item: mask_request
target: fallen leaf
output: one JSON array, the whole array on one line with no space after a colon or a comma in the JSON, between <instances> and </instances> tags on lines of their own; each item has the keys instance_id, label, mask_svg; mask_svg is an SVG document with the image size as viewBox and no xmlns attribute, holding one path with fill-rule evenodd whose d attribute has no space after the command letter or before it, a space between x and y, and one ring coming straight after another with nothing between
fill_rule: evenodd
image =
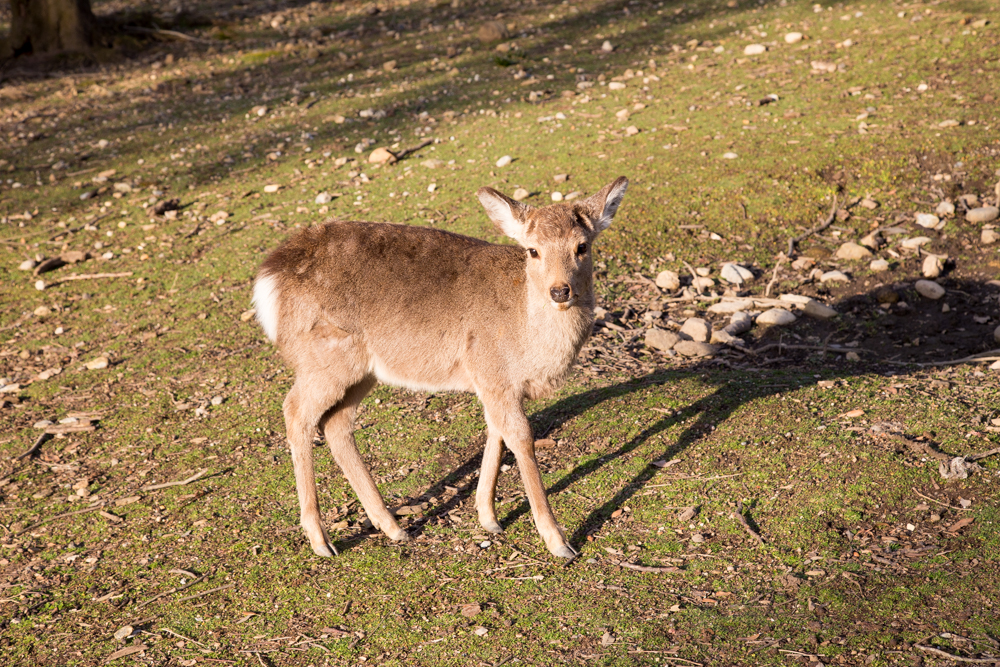
<instances>
[{"instance_id":1,"label":"fallen leaf","mask_svg":"<svg viewBox=\"0 0 1000 667\"><path fill-rule=\"evenodd\" d=\"M557 445L556 441L549 439L539 439L534 442L535 448L538 449L544 449L554 447Z\"/></svg>"},{"instance_id":2,"label":"fallen leaf","mask_svg":"<svg viewBox=\"0 0 1000 667\"><path fill-rule=\"evenodd\" d=\"M694 518L697 514L698 510L696 506L690 506L681 511L678 515L678 520L685 523L689 521Z\"/></svg>"},{"instance_id":3,"label":"fallen leaf","mask_svg":"<svg viewBox=\"0 0 1000 667\"><path fill-rule=\"evenodd\" d=\"M108 662L144 651L149 647L143 644L138 644L121 649L108 656L105 661Z\"/></svg>"},{"instance_id":4,"label":"fallen leaf","mask_svg":"<svg viewBox=\"0 0 1000 667\"><path fill-rule=\"evenodd\" d=\"M615 643L616 639L611 633L606 631L603 635L601 639L601 646L609 646Z\"/></svg>"},{"instance_id":5,"label":"fallen leaf","mask_svg":"<svg viewBox=\"0 0 1000 667\"><path fill-rule=\"evenodd\" d=\"M473 603L469 604L461 605L461 614L467 618L471 618L479 614L482 610L481 606L477 603Z\"/></svg>"},{"instance_id":6,"label":"fallen leaf","mask_svg":"<svg viewBox=\"0 0 1000 667\"><path fill-rule=\"evenodd\" d=\"M839 418L855 418L863 416L865 414L864 410L860 409L855 409L838 415Z\"/></svg>"},{"instance_id":7,"label":"fallen leaf","mask_svg":"<svg viewBox=\"0 0 1000 667\"><path fill-rule=\"evenodd\" d=\"M947 532L956 533L965 527L973 523L975 519L972 517L967 517L962 519L961 519L948 527Z\"/></svg>"}]
</instances>

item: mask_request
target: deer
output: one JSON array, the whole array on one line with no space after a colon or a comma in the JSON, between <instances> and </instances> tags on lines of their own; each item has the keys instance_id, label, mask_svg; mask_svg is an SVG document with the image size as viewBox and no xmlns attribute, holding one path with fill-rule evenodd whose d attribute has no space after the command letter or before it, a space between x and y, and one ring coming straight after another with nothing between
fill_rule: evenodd
<instances>
[{"instance_id":1,"label":"deer","mask_svg":"<svg viewBox=\"0 0 1000 667\"><path fill-rule=\"evenodd\" d=\"M379 382L420 392L474 392L483 405L487 432L475 501L479 523L489 533L502 533L493 502L504 447L513 452L537 530L551 555L571 560L578 555L553 515L536 461L533 436L523 401L547 396L563 383L594 325L593 242L610 225L626 192L628 180L621 176L588 198L538 207L518 202L491 188L481 187L476 194L493 224L518 245L494 243L429 227L383 223L336 221L299 230L285 240L262 262L252 292L257 321L294 373L294 382L282 405L299 502L301 526L315 554L326 557L339 554L321 521L313 465L313 439L319 429L372 524L394 542L410 539L389 511L357 448L353 434L358 406Z\"/></svg>"}]
</instances>

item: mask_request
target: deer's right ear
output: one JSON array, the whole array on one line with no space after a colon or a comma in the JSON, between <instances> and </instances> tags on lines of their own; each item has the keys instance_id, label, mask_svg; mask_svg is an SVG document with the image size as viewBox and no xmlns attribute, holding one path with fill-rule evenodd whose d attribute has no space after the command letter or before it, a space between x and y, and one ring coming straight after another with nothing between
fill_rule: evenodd
<instances>
[{"instance_id":1,"label":"deer's right ear","mask_svg":"<svg viewBox=\"0 0 1000 667\"><path fill-rule=\"evenodd\" d=\"M490 218L500 231L524 246L525 232L524 220L525 214L531 209L526 205L522 204L507 197L494 189L484 186L477 191L477 196Z\"/></svg>"}]
</instances>

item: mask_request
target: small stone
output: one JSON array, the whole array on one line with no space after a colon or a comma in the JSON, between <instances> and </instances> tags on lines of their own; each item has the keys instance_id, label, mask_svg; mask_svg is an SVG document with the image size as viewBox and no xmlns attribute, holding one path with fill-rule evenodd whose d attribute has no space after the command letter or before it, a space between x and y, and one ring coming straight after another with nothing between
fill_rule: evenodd
<instances>
[{"instance_id":1,"label":"small stone","mask_svg":"<svg viewBox=\"0 0 1000 667\"><path fill-rule=\"evenodd\" d=\"M559 202L563 201L563 195L561 192L555 191L551 193L551 200L555 202Z\"/></svg>"},{"instance_id":2,"label":"small stone","mask_svg":"<svg viewBox=\"0 0 1000 667\"><path fill-rule=\"evenodd\" d=\"M421 165L427 168L436 169L445 166L446 163L442 160L434 158L421 161Z\"/></svg>"},{"instance_id":3,"label":"small stone","mask_svg":"<svg viewBox=\"0 0 1000 667\"><path fill-rule=\"evenodd\" d=\"M210 216L209 220L217 225L223 225L230 216L229 212L222 210L220 210Z\"/></svg>"},{"instance_id":4,"label":"small stone","mask_svg":"<svg viewBox=\"0 0 1000 667\"><path fill-rule=\"evenodd\" d=\"M39 420L33 424L33 428L40 430L45 429L49 427L54 425L54 422L47 420Z\"/></svg>"},{"instance_id":5,"label":"small stone","mask_svg":"<svg viewBox=\"0 0 1000 667\"><path fill-rule=\"evenodd\" d=\"M561 183L565 182L569 180L569 175L567 174L556 174L554 177L554 181L557 183Z\"/></svg>"},{"instance_id":6,"label":"small stone","mask_svg":"<svg viewBox=\"0 0 1000 667\"><path fill-rule=\"evenodd\" d=\"M940 220L936 215L925 213L917 213L915 216L915 220L916 224L922 227L932 229L936 228L940 221Z\"/></svg>"},{"instance_id":7,"label":"small stone","mask_svg":"<svg viewBox=\"0 0 1000 667\"><path fill-rule=\"evenodd\" d=\"M834 282L850 282L850 278L842 272L837 270L833 270L822 273L819 278L821 283Z\"/></svg>"},{"instance_id":8,"label":"small stone","mask_svg":"<svg viewBox=\"0 0 1000 667\"><path fill-rule=\"evenodd\" d=\"M872 250L878 250L885 244L885 240L880 231L876 230L860 239L859 244Z\"/></svg>"},{"instance_id":9,"label":"small stone","mask_svg":"<svg viewBox=\"0 0 1000 667\"><path fill-rule=\"evenodd\" d=\"M485 540L479 543L479 547L482 549L486 549L490 547L492 543L490 540Z\"/></svg>"},{"instance_id":10,"label":"small stone","mask_svg":"<svg viewBox=\"0 0 1000 667\"><path fill-rule=\"evenodd\" d=\"M801 42L803 38L803 34L800 32L790 32L784 35L784 41L788 44L795 44Z\"/></svg>"},{"instance_id":11,"label":"small stone","mask_svg":"<svg viewBox=\"0 0 1000 667\"><path fill-rule=\"evenodd\" d=\"M711 313L722 314L734 314L740 311L748 310L753 308L753 301L748 299L730 301L723 301L710 305L707 310Z\"/></svg>"},{"instance_id":12,"label":"small stone","mask_svg":"<svg viewBox=\"0 0 1000 667\"><path fill-rule=\"evenodd\" d=\"M708 267L697 267L694 272L700 277L705 277L710 276L712 270Z\"/></svg>"},{"instance_id":13,"label":"small stone","mask_svg":"<svg viewBox=\"0 0 1000 667\"><path fill-rule=\"evenodd\" d=\"M743 340L738 338L723 328L712 332L711 338L709 342L713 344L736 345L741 346L745 344Z\"/></svg>"},{"instance_id":14,"label":"small stone","mask_svg":"<svg viewBox=\"0 0 1000 667\"><path fill-rule=\"evenodd\" d=\"M967 193L958 197L959 201L963 204L966 209L969 210L979 207L981 204L978 195L973 193Z\"/></svg>"},{"instance_id":15,"label":"small stone","mask_svg":"<svg viewBox=\"0 0 1000 667\"><path fill-rule=\"evenodd\" d=\"M946 292L944 288L937 283L929 280L918 280L914 286L917 292L922 296L928 299L935 300L940 299Z\"/></svg>"},{"instance_id":16,"label":"small stone","mask_svg":"<svg viewBox=\"0 0 1000 667\"><path fill-rule=\"evenodd\" d=\"M933 240L928 237L922 236L903 239L900 243L901 247L908 249L915 249L919 248L923 245L930 243Z\"/></svg>"},{"instance_id":17,"label":"small stone","mask_svg":"<svg viewBox=\"0 0 1000 667\"><path fill-rule=\"evenodd\" d=\"M698 511L698 506L690 506L685 508L678 514L677 519L682 523L688 523L697 515Z\"/></svg>"},{"instance_id":18,"label":"small stone","mask_svg":"<svg viewBox=\"0 0 1000 667\"><path fill-rule=\"evenodd\" d=\"M686 357L705 357L714 355L717 349L711 344L695 341L683 340L675 344L673 349L679 354Z\"/></svg>"},{"instance_id":19,"label":"small stone","mask_svg":"<svg viewBox=\"0 0 1000 667\"><path fill-rule=\"evenodd\" d=\"M36 281L35 280L34 286L36 290L40 291L44 291L46 288L46 284L44 280L40 279Z\"/></svg>"},{"instance_id":20,"label":"small stone","mask_svg":"<svg viewBox=\"0 0 1000 667\"><path fill-rule=\"evenodd\" d=\"M34 269L36 265L35 260L31 259L27 259L20 264L18 268L23 271L29 271Z\"/></svg>"},{"instance_id":21,"label":"small stone","mask_svg":"<svg viewBox=\"0 0 1000 667\"><path fill-rule=\"evenodd\" d=\"M781 308L773 308L760 314L756 320L758 324L781 326L785 326L794 323L797 319L795 315L788 311Z\"/></svg>"},{"instance_id":22,"label":"small stone","mask_svg":"<svg viewBox=\"0 0 1000 667\"><path fill-rule=\"evenodd\" d=\"M753 281L754 277L753 273L748 269L736 263L725 263L720 272L720 277L728 282L739 286Z\"/></svg>"},{"instance_id":23,"label":"small stone","mask_svg":"<svg viewBox=\"0 0 1000 667\"><path fill-rule=\"evenodd\" d=\"M213 397L212 396L211 403L213 406L217 406L221 405L224 401L224 397L217 395Z\"/></svg>"},{"instance_id":24,"label":"small stone","mask_svg":"<svg viewBox=\"0 0 1000 667\"><path fill-rule=\"evenodd\" d=\"M613 81L608 84L608 89L613 91L622 90L626 89L626 84L622 82Z\"/></svg>"},{"instance_id":25,"label":"small stone","mask_svg":"<svg viewBox=\"0 0 1000 667\"><path fill-rule=\"evenodd\" d=\"M679 332L694 341L704 343L708 342L711 337L711 326L705 319L694 317L686 319Z\"/></svg>"},{"instance_id":26,"label":"small stone","mask_svg":"<svg viewBox=\"0 0 1000 667\"><path fill-rule=\"evenodd\" d=\"M744 47L744 55L752 56L757 55L761 55L767 51L767 47L762 44L750 44Z\"/></svg>"},{"instance_id":27,"label":"small stone","mask_svg":"<svg viewBox=\"0 0 1000 667\"><path fill-rule=\"evenodd\" d=\"M669 270L664 270L657 275L655 281L656 286L662 289L673 292L680 288L680 281L679 276L676 272Z\"/></svg>"},{"instance_id":28,"label":"small stone","mask_svg":"<svg viewBox=\"0 0 1000 667\"><path fill-rule=\"evenodd\" d=\"M436 191L437 187L436 183L430 183L427 188L427 192L429 193L433 193Z\"/></svg>"},{"instance_id":29,"label":"small stone","mask_svg":"<svg viewBox=\"0 0 1000 667\"><path fill-rule=\"evenodd\" d=\"M854 351L846 352L845 358L849 361L856 362L860 361L860 357L858 353Z\"/></svg>"},{"instance_id":30,"label":"small stone","mask_svg":"<svg viewBox=\"0 0 1000 667\"><path fill-rule=\"evenodd\" d=\"M672 349L677 343L681 341L681 337L676 332L653 328L647 330L644 341L646 346L655 349L666 351Z\"/></svg>"},{"instance_id":31,"label":"small stone","mask_svg":"<svg viewBox=\"0 0 1000 667\"><path fill-rule=\"evenodd\" d=\"M52 311L48 307L44 306L38 306L33 312L34 315L38 317L46 317L50 315Z\"/></svg>"},{"instance_id":32,"label":"small stone","mask_svg":"<svg viewBox=\"0 0 1000 667\"><path fill-rule=\"evenodd\" d=\"M616 639L609 631L605 631L601 639L601 646L609 646L615 643Z\"/></svg>"},{"instance_id":33,"label":"small stone","mask_svg":"<svg viewBox=\"0 0 1000 667\"><path fill-rule=\"evenodd\" d=\"M280 185L276 184L269 184L264 187L264 193L277 193L280 189Z\"/></svg>"},{"instance_id":34,"label":"small stone","mask_svg":"<svg viewBox=\"0 0 1000 667\"><path fill-rule=\"evenodd\" d=\"M397 60L390 60L383 63L382 67L384 71L389 72L395 71L397 67Z\"/></svg>"},{"instance_id":35,"label":"small stone","mask_svg":"<svg viewBox=\"0 0 1000 667\"><path fill-rule=\"evenodd\" d=\"M500 168L504 167L508 165L513 161L511 156L505 155L501 157L496 161L496 167Z\"/></svg>"},{"instance_id":36,"label":"small stone","mask_svg":"<svg viewBox=\"0 0 1000 667\"><path fill-rule=\"evenodd\" d=\"M747 313L743 311L737 311L731 315L729 324L724 328L727 332L733 335L739 335L748 331L752 328L753 322L752 317Z\"/></svg>"},{"instance_id":37,"label":"small stone","mask_svg":"<svg viewBox=\"0 0 1000 667\"><path fill-rule=\"evenodd\" d=\"M989 366L989 370L1000 371L1000 360L996 360Z\"/></svg>"},{"instance_id":38,"label":"small stone","mask_svg":"<svg viewBox=\"0 0 1000 667\"><path fill-rule=\"evenodd\" d=\"M514 192L512 198L517 201L521 201L525 199L530 195L529 191L523 188L517 188Z\"/></svg>"},{"instance_id":39,"label":"small stone","mask_svg":"<svg viewBox=\"0 0 1000 667\"><path fill-rule=\"evenodd\" d=\"M132 634L134 630L133 626L129 625L125 625L117 630L114 634L114 638L118 641L123 641L127 638Z\"/></svg>"},{"instance_id":40,"label":"small stone","mask_svg":"<svg viewBox=\"0 0 1000 667\"><path fill-rule=\"evenodd\" d=\"M252 319L256 316L256 309L251 309L241 313L240 318L241 321L244 322L250 321Z\"/></svg>"},{"instance_id":41,"label":"small stone","mask_svg":"<svg viewBox=\"0 0 1000 667\"><path fill-rule=\"evenodd\" d=\"M259 105L253 107L250 111L251 114L256 116L261 117L265 116L268 112L268 107L263 105Z\"/></svg>"},{"instance_id":42,"label":"small stone","mask_svg":"<svg viewBox=\"0 0 1000 667\"><path fill-rule=\"evenodd\" d=\"M640 131L638 127L634 125L626 127L625 132L627 136L633 136L639 133Z\"/></svg>"},{"instance_id":43,"label":"small stone","mask_svg":"<svg viewBox=\"0 0 1000 667\"><path fill-rule=\"evenodd\" d=\"M814 267L816 263L816 260L810 257L802 256L793 261L791 265L794 270L799 271L807 271Z\"/></svg>"},{"instance_id":44,"label":"small stone","mask_svg":"<svg viewBox=\"0 0 1000 667\"><path fill-rule=\"evenodd\" d=\"M938 127L943 128L956 127L960 125L959 121L952 119L948 119L938 123Z\"/></svg>"},{"instance_id":45,"label":"small stone","mask_svg":"<svg viewBox=\"0 0 1000 667\"><path fill-rule=\"evenodd\" d=\"M109 366L109 362L108 358L104 356L100 356L85 363L85 367L89 370L98 370L107 368Z\"/></svg>"},{"instance_id":46,"label":"small stone","mask_svg":"<svg viewBox=\"0 0 1000 667\"><path fill-rule=\"evenodd\" d=\"M936 206L935 213L939 216L949 216L953 215L955 211L955 207L953 203L947 200L943 200Z\"/></svg>"},{"instance_id":47,"label":"small stone","mask_svg":"<svg viewBox=\"0 0 1000 667\"><path fill-rule=\"evenodd\" d=\"M331 202L333 198L328 192L323 192L318 194L315 198L314 202L319 205L326 204Z\"/></svg>"},{"instance_id":48,"label":"small stone","mask_svg":"<svg viewBox=\"0 0 1000 667\"><path fill-rule=\"evenodd\" d=\"M601 52L609 53L613 51L614 47L610 41L605 40L601 47Z\"/></svg>"},{"instance_id":49,"label":"small stone","mask_svg":"<svg viewBox=\"0 0 1000 667\"><path fill-rule=\"evenodd\" d=\"M722 158L728 160L733 160L738 158L738 154L734 152L725 152L727 153L723 153Z\"/></svg>"},{"instance_id":50,"label":"small stone","mask_svg":"<svg viewBox=\"0 0 1000 667\"><path fill-rule=\"evenodd\" d=\"M870 249L862 245L852 242L846 242L839 247L835 254L838 259L855 260L865 259L871 257L872 253Z\"/></svg>"},{"instance_id":51,"label":"small stone","mask_svg":"<svg viewBox=\"0 0 1000 667\"><path fill-rule=\"evenodd\" d=\"M705 539L704 535L700 533L693 533L690 538L692 543L704 543Z\"/></svg>"},{"instance_id":52,"label":"small stone","mask_svg":"<svg viewBox=\"0 0 1000 667\"><path fill-rule=\"evenodd\" d=\"M484 22L477 31L477 38L483 43L488 43L502 41L508 37L508 32L506 26L503 22L496 20Z\"/></svg>"},{"instance_id":53,"label":"small stone","mask_svg":"<svg viewBox=\"0 0 1000 667\"><path fill-rule=\"evenodd\" d=\"M482 626L478 626L474 631L477 636L482 637L486 636L488 633L488 629Z\"/></svg>"},{"instance_id":54,"label":"small stone","mask_svg":"<svg viewBox=\"0 0 1000 667\"><path fill-rule=\"evenodd\" d=\"M876 259L871 262L869 267L871 271L877 273L884 272L889 270L890 266L888 261L880 258L881 259Z\"/></svg>"},{"instance_id":55,"label":"small stone","mask_svg":"<svg viewBox=\"0 0 1000 667\"><path fill-rule=\"evenodd\" d=\"M838 314L836 310L816 300L811 299L805 303L802 309L803 313L816 319L827 320L837 316Z\"/></svg>"},{"instance_id":56,"label":"small stone","mask_svg":"<svg viewBox=\"0 0 1000 667\"><path fill-rule=\"evenodd\" d=\"M812 70L818 72L835 73L838 68L836 63L828 61L811 61L810 66Z\"/></svg>"},{"instance_id":57,"label":"small stone","mask_svg":"<svg viewBox=\"0 0 1000 667\"><path fill-rule=\"evenodd\" d=\"M984 228L981 233L981 243L985 245L989 245L995 243L1000 240L1000 233L998 233L996 229L988 229Z\"/></svg>"},{"instance_id":58,"label":"small stone","mask_svg":"<svg viewBox=\"0 0 1000 667\"><path fill-rule=\"evenodd\" d=\"M371 164L384 164L396 158L389 150L384 147L378 147L369 155L368 162Z\"/></svg>"},{"instance_id":59,"label":"small stone","mask_svg":"<svg viewBox=\"0 0 1000 667\"><path fill-rule=\"evenodd\" d=\"M982 223L991 222L1000 216L1000 208L993 206L984 206L969 210L966 214L966 220L972 223Z\"/></svg>"},{"instance_id":60,"label":"small stone","mask_svg":"<svg viewBox=\"0 0 1000 667\"><path fill-rule=\"evenodd\" d=\"M922 273L925 278L936 278L940 276L944 267L944 263L941 257L934 255L927 255L922 265Z\"/></svg>"},{"instance_id":61,"label":"small stone","mask_svg":"<svg viewBox=\"0 0 1000 667\"><path fill-rule=\"evenodd\" d=\"M866 197L859 202L859 205L863 208L870 210L873 210L879 207L878 202Z\"/></svg>"}]
</instances>

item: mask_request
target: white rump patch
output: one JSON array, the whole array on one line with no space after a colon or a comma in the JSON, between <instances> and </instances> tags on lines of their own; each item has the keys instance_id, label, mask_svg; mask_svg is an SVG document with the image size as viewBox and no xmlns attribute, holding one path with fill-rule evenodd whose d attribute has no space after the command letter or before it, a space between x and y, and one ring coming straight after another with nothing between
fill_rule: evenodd
<instances>
[{"instance_id":1,"label":"white rump patch","mask_svg":"<svg viewBox=\"0 0 1000 667\"><path fill-rule=\"evenodd\" d=\"M278 297L277 282L274 276L264 275L256 281L253 293L253 301L256 311L256 317L267 336L272 342L276 342L278 317Z\"/></svg>"}]
</instances>

